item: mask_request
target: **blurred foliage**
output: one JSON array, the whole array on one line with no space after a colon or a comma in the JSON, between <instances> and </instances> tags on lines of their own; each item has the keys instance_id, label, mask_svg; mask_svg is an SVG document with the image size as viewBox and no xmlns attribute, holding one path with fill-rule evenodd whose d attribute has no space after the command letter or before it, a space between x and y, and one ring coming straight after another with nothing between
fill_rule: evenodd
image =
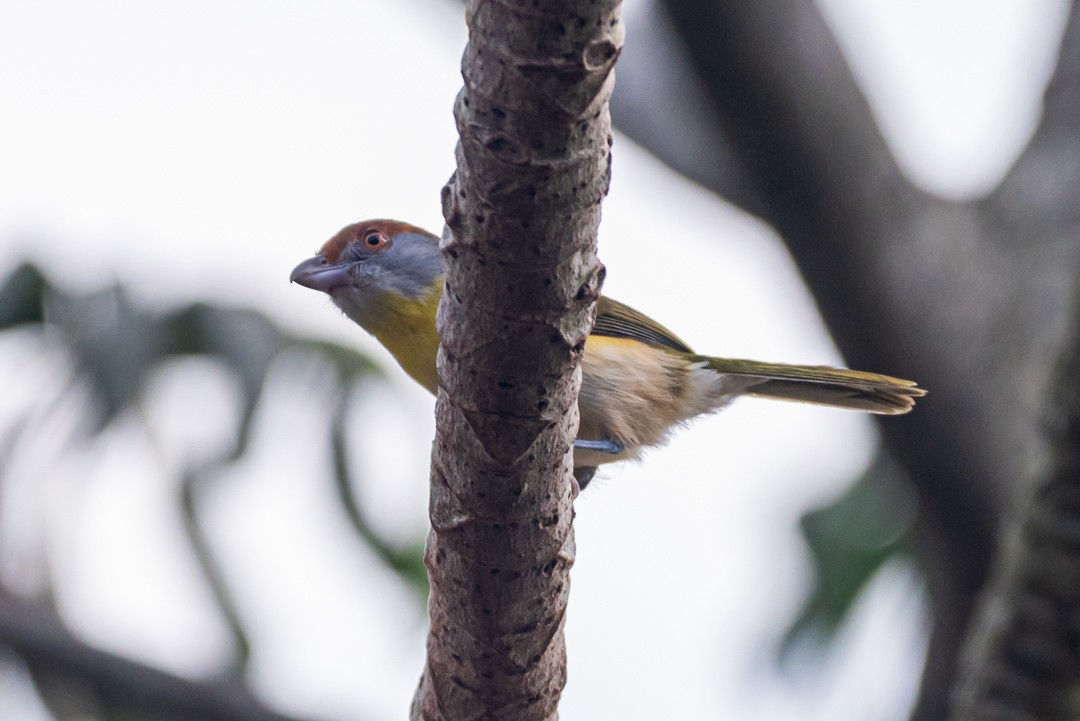
<instances>
[{"instance_id":1,"label":"blurred foliage","mask_svg":"<svg viewBox=\"0 0 1080 721\"><path fill-rule=\"evenodd\" d=\"M55 285L35 265L23 264L0 283L0 336L26 332L39 337L43 352L61 351L71 369L57 390L59 399L75 396L84 412L72 437L64 442L93 441L122 417L145 422L138 409L151 379L165 364L183 357L205 357L231 370L242 406L226 452L208 459L186 461L178 506L194 553L233 633L238 660L233 671L241 676L247 660L247 638L212 547L199 523L197 497L213 474L243 457L252 438L252 421L264 393L271 367L285 356L314 358L333 367L335 379L332 394L341 401L328 418L333 441L325 451L331 455L336 493L359 539L422 598L426 598L427 580L422 557L422 539L402 545L388 541L370 525L356 495L356 483L345 457L346 431L345 405L363 379L381 374L366 356L341 345L292 335L258 312L197 302L162 312L137 302L119 285L80 296ZM29 408L13 422L11 436L3 440L9 458L31 416L41 409ZM0 465L0 482L5 466Z\"/></svg>"},{"instance_id":2,"label":"blurred foliage","mask_svg":"<svg viewBox=\"0 0 1080 721\"><path fill-rule=\"evenodd\" d=\"M329 364L337 374L333 396L340 399L329 412L330 445L335 491L345 513L361 541L422 598L427 598L427 576L423 561L423 539L404 544L388 542L370 525L358 500L347 453L346 412L350 390L363 378L380 374L368 357L343 346L289 334L259 312L195 303L162 312L137 304L120 285L78 296L52 284L38 268L25 263L0 283L0 334L27 331L42 336L46 348L62 348L73 369L65 393L79 392L90 402L77 438L91 441L140 402L150 378L165 362L194 355L216 360L233 371L242 405L229 452L185 469L180 502L190 542L224 617L232 627L238 660L234 673L241 675L246 664L247 643L243 625L228 592L228 583L198 522L196 497L212 472L243 457L251 439L253 420L272 365L285 354L305 354ZM909 559L909 541L916 509L896 466L881 456L874 465L831 505L805 513L800 523L815 569L811 593L781 642L780 660L788 660L794 647L805 641L818 645L831 639L870 580L892 559Z\"/></svg>"},{"instance_id":3,"label":"blurred foliage","mask_svg":"<svg viewBox=\"0 0 1080 721\"><path fill-rule=\"evenodd\" d=\"M787 662L796 646L805 643L819 645L831 640L853 607L861 592L881 569L891 561L913 562L910 545L916 511L915 500L899 466L881 452L870 468L831 504L805 513L800 520L800 530L811 554L814 571L811 591L802 608L786 632L779 649L781 662Z\"/></svg>"}]
</instances>

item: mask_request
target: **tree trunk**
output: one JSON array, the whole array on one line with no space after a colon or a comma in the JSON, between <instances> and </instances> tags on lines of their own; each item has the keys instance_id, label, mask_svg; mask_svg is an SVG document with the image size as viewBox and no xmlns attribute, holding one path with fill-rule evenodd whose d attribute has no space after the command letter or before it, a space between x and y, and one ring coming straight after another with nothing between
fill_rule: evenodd
<instances>
[{"instance_id":1,"label":"tree trunk","mask_svg":"<svg viewBox=\"0 0 1080 721\"><path fill-rule=\"evenodd\" d=\"M462 62L464 85L454 109L460 136L456 173L442 192L445 227L442 244L448 279L439 312L440 347L436 437L432 460L430 514L432 526L425 555L431 581L427 662L413 704L412 719L554 719L566 674L563 628L574 552L572 446L576 433L580 361L603 275L595 244L601 201L609 185L611 132L608 105L623 34L618 0L579 3L568 0L471 1L466 12L471 36Z\"/></svg>"},{"instance_id":2,"label":"tree trunk","mask_svg":"<svg viewBox=\"0 0 1080 721\"><path fill-rule=\"evenodd\" d=\"M1003 544L996 562L993 583L989 586L968 642L951 718L960 721L1004 721L1026 719L1070 721L1080 715L1080 338L1058 370L1055 384L1061 403L1047 406L1044 425L1052 459L1036 482L1024 484L1030 492L1022 515Z\"/></svg>"},{"instance_id":3,"label":"tree trunk","mask_svg":"<svg viewBox=\"0 0 1080 721\"><path fill-rule=\"evenodd\" d=\"M1080 227L1075 191L1080 181L1080 24L1074 3L1057 70L1046 93L1044 117L1031 143L998 189L980 202L951 202L918 190L901 174L835 41L812 0L757 3L663 0L640 32L665 51L641 60L665 78L662 114L648 105L656 100L632 87L638 71L632 34L624 90L615 104L616 122L658 157L775 226L795 258L841 351L850 363L914 378L932 393L915 414L880 424L886 446L911 477L919 502L917 545L935 619L916 719L943 719L965 629L990 565L1000 522L1015 500L1014 483L1040 461L1039 409L1060 402L1048 380L1056 359L1077 332L1071 292L1077 276ZM695 116L675 137L656 119Z\"/></svg>"}]
</instances>

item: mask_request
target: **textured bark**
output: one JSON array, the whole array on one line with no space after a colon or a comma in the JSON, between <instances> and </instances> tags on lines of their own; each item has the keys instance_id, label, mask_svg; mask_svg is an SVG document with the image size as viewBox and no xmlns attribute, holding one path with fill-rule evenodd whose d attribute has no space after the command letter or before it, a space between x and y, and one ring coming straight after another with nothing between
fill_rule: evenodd
<instances>
[{"instance_id":1,"label":"textured bark","mask_svg":"<svg viewBox=\"0 0 1080 721\"><path fill-rule=\"evenodd\" d=\"M918 190L902 175L816 6L809 0L756 3L662 0L663 10L644 32L683 46L659 66L669 74L683 63L695 70L697 82L665 83L664 117L680 117L708 102L708 112L684 134L673 134L645 121L647 94L633 92L636 64L630 47L615 120L661 158L775 226L798 264L840 349L851 364L915 378L932 394L909 418L885 420L880 427L889 452L903 464L915 486L920 507L917 541L935 620L916 719L942 719L963 634L992 557L998 524L1012 504L1016 478L1028 477L1041 458L1040 407L1056 402L1047 379L1062 346L1077 332L1070 294L1077 273L1080 161L1080 29L1074 4L1057 72L1047 91L1044 117L1034 139L1001 186L983 202L953 203ZM689 159L703 157L726 169L711 172Z\"/></svg>"},{"instance_id":2,"label":"textured bark","mask_svg":"<svg viewBox=\"0 0 1080 721\"><path fill-rule=\"evenodd\" d=\"M432 524L426 555L431 582L428 658L412 709L413 719L554 719L566 674L563 628L574 551L571 447L577 426L578 367L604 273L594 250L601 201L608 187L611 137L608 103L623 33L617 0L582 3L565 0L474 0L466 9L471 36L462 62L464 85L454 109L460 135L456 173L443 192L447 283L438 318L440 338L437 430L432 462L430 515Z\"/></svg>"},{"instance_id":3,"label":"textured bark","mask_svg":"<svg viewBox=\"0 0 1080 721\"><path fill-rule=\"evenodd\" d=\"M955 721L1006 721L1014 719L1071 720L1080 715L1080 343L1076 344L1059 371L1056 384L1062 404L1048 406L1045 425L1053 456L1043 478L1033 484L1025 515L997 560L995 579L987 594L970 638L953 714Z\"/></svg>"}]
</instances>

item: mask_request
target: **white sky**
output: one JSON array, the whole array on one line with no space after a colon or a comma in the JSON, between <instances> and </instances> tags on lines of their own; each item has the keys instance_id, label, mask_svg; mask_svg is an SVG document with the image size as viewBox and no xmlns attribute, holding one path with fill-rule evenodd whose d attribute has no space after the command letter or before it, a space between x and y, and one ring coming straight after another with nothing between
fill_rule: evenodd
<instances>
[{"instance_id":1,"label":"white sky","mask_svg":"<svg viewBox=\"0 0 1080 721\"><path fill-rule=\"evenodd\" d=\"M286 283L287 272L341 226L364 216L398 217L439 230L439 190L454 166L451 109L465 37L461 8L449 1L164 2L44 0L0 7L0 272L26 257L88 290L116 278L165 303L204 297L261 308L291 327L353 344L384 360L387 356L314 294ZM565 719L903 719L917 682L923 636L919 593L905 568L892 569L870 589L836 652L800 682L783 681L771 671L771 646L806 591L809 569L794 526L800 512L835 495L871 456L872 428L864 418L826 410L749 401L696 424L641 464L608 471L578 503L578 552L568 624L570 678L560 712ZM263 451L219 485L210 522L256 637L259 691L287 711L335 719L403 717L423 660L422 610L352 538L328 494L314 491L326 432L303 403L287 417L262 418ZM1063 0L822 0L904 168L926 187L960 198L991 188L1030 133L1065 11ZM653 315L705 352L795 362L839 362L790 264L768 229L687 184L619 137L600 241L609 293ZM177 671L197 675L212 670L225 638L179 542L170 485L146 441L118 432L102 452L60 458L52 469L26 469L19 493L45 498L52 556L65 612L83 637ZM392 389L374 389L354 423L381 434L358 452L366 495L387 530L424 528L432 400L391 367ZM192 363L164 376L146 412L160 432L158 453L167 460L208 443L207 423L230 412L220 375ZM16 404L49 380L48 369L28 366L25 350L0 356L0 377L13 379L5 403ZM0 717L34 719L33 707L8 700L12 675L0 674ZM678 240L677 252L659 253L646 242L656 226ZM8 548L32 548L36 524L26 521Z\"/></svg>"}]
</instances>

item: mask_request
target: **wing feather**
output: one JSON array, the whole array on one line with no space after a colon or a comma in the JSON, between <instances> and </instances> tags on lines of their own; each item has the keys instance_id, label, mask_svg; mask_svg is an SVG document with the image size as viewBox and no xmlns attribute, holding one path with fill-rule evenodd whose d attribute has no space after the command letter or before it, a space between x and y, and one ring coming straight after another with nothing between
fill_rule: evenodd
<instances>
[{"instance_id":1,"label":"wing feather","mask_svg":"<svg viewBox=\"0 0 1080 721\"><path fill-rule=\"evenodd\" d=\"M670 331L652 319L624 304L602 295L598 301L596 321L592 333L593 335L636 340L649 345L686 353L693 353L689 346Z\"/></svg>"},{"instance_id":2,"label":"wing feather","mask_svg":"<svg viewBox=\"0 0 1080 721\"><path fill-rule=\"evenodd\" d=\"M690 362L719 374L741 376L750 381L741 392L755 396L860 410L883 414L900 414L908 412L913 406L915 399L926 393L913 382L885 375L825 366L802 366L696 355L687 344L667 329L643 314L626 305L603 296L599 299L593 335L634 340L650 346L687 354Z\"/></svg>"},{"instance_id":3,"label":"wing feather","mask_svg":"<svg viewBox=\"0 0 1080 721\"><path fill-rule=\"evenodd\" d=\"M757 378L761 381L752 385L745 391L749 395L859 410L888 415L908 413L914 405L915 399L926 394L915 382L875 373L823 366L800 366L735 359L694 356L694 360L717 373Z\"/></svg>"}]
</instances>

